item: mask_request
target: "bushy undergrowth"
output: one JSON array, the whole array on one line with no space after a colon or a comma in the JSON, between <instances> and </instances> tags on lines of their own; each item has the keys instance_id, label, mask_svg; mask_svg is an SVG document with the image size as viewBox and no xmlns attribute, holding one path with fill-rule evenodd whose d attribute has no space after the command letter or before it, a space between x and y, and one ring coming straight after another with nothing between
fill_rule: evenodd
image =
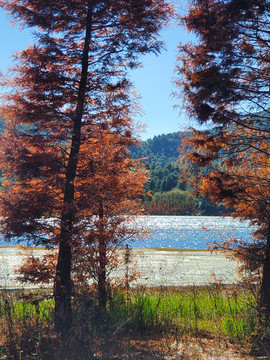
<instances>
[{"instance_id":1,"label":"bushy undergrowth","mask_svg":"<svg viewBox=\"0 0 270 360\"><path fill-rule=\"evenodd\" d=\"M74 325L69 337L66 341L59 339L53 330L53 301L48 293L35 292L31 294L2 291L0 308L1 336L1 350L7 359L37 359L41 360L54 359L71 359L75 360L92 359L92 344L98 339L115 334L121 335L126 334L138 335L147 334L152 336L165 335L171 336L173 334L179 338L183 336L222 336L237 340L247 338L254 332L256 324L256 317L255 298L247 291L235 287L225 288L194 288L170 289L166 288L150 289L144 288L134 289L128 293L120 289L113 291L108 306L106 314L99 312L94 294L83 296L74 303Z\"/></svg>"}]
</instances>

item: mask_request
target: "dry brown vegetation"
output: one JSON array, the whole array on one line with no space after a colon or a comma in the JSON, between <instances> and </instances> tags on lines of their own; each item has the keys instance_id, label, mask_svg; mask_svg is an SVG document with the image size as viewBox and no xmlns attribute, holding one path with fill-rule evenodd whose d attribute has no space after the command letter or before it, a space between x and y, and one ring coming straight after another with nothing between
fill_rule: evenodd
<instances>
[{"instance_id":1,"label":"dry brown vegetation","mask_svg":"<svg viewBox=\"0 0 270 360\"><path fill-rule=\"evenodd\" d=\"M87 359L91 360L130 359L139 360L148 359L181 360L211 359L215 360L238 359L254 360L259 359L269 359L270 350L267 340L267 327L259 326L251 304L255 302L247 288L235 287L187 287L183 288L150 288L133 289L128 295L124 289L113 289L106 313L101 314L98 307L97 295L95 291L78 299L73 303L74 325L67 339L62 339L53 330L53 302L50 292L37 291L34 293L1 291L1 342L0 359L21 360L80 360Z\"/></svg>"}]
</instances>

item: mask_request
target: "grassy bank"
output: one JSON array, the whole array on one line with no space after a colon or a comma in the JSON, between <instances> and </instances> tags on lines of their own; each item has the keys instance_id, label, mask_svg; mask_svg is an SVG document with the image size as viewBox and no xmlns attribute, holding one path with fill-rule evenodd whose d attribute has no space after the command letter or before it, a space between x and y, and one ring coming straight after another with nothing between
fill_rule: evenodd
<instances>
[{"instance_id":1,"label":"grassy bank","mask_svg":"<svg viewBox=\"0 0 270 360\"><path fill-rule=\"evenodd\" d=\"M87 359L164 359L168 356L176 356L180 351L184 356L185 352L183 346L189 338L189 343L201 343L203 339L207 339L206 348L211 343L216 350L222 348L222 344L228 343L227 349L241 347L245 343L244 350L248 351L250 342L257 330L256 310L255 306L256 300L254 294L246 289L231 287L222 287L144 288L140 288L129 290L119 289L112 289L111 295L106 314L101 314L97 308L95 292L84 294L74 304L74 327L68 340L64 342L57 337L53 330L53 309L54 305L49 293L41 290L33 293L12 292L2 291L0 312L1 330L1 355L7 359L64 359L80 360ZM202 358L198 350L198 354L191 357L187 353L182 359L198 359ZM143 347L143 351L137 351L139 347Z\"/></svg>"}]
</instances>

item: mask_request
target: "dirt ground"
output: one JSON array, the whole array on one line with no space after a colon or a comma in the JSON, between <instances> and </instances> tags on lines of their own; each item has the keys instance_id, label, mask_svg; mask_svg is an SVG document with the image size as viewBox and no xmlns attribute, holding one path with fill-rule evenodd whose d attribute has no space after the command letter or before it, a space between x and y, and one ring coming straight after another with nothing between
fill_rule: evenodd
<instances>
[{"instance_id":1,"label":"dirt ground","mask_svg":"<svg viewBox=\"0 0 270 360\"><path fill-rule=\"evenodd\" d=\"M122 341L114 339L109 340L96 342L95 347L94 359L99 360L130 360L150 360L154 359L173 360L238 360L242 359L247 360L270 360L270 348L266 345L262 346L260 350L252 351L252 344L237 342L232 343L223 338L194 338L188 337L177 340L173 337L160 337L157 339L151 339L147 338L141 339L127 338Z\"/></svg>"}]
</instances>

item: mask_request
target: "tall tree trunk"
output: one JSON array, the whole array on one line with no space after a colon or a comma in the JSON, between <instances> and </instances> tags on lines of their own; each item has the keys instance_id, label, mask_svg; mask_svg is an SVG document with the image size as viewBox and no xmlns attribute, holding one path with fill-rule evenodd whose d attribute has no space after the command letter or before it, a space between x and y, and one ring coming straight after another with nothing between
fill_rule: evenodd
<instances>
[{"instance_id":1,"label":"tall tree trunk","mask_svg":"<svg viewBox=\"0 0 270 360\"><path fill-rule=\"evenodd\" d=\"M99 267L98 272L99 270L98 277L98 302L99 308L102 313L104 313L106 309L107 297L107 287L106 276L107 254L106 241L104 238L103 233L104 235L103 226L103 217L104 219L103 207L102 203L100 204L99 213L100 228L99 231L100 235L99 242Z\"/></svg>"},{"instance_id":2,"label":"tall tree trunk","mask_svg":"<svg viewBox=\"0 0 270 360\"><path fill-rule=\"evenodd\" d=\"M266 316L268 323L270 320L270 214L269 212L268 221L268 229L266 243L265 256L263 266L262 282L260 292L260 310L261 314Z\"/></svg>"},{"instance_id":3,"label":"tall tree trunk","mask_svg":"<svg viewBox=\"0 0 270 360\"><path fill-rule=\"evenodd\" d=\"M73 203L75 190L74 183L77 171L77 166L80 148L81 138L81 129L82 119L85 102L89 60L89 51L92 29L93 0L88 0L88 8L86 29L82 61L81 77L78 92L74 119L72 140L68 163L66 171L66 176L64 194L64 201L61 219L61 227L59 245L59 252L56 272L54 292L55 304L54 324L56 331L64 336L68 333L72 325L72 318L71 295L72 291L71 280L72 256L72 238L75 210Z\"/></svg>"}]
</instances>

